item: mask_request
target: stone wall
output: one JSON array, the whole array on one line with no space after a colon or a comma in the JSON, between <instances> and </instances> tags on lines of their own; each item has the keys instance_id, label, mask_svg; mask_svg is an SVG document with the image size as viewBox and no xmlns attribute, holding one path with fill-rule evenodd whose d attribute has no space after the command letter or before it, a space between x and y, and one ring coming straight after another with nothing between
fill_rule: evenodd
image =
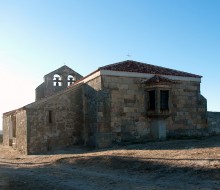
<instances>
[{"instance_id":1,"label":"stone wall","mask_svg":"<svg viewBox=\"0 0 220 190\"><path fill-rule=\"evenodd\" d=\"M15 144L14 147L16 149L20 152L24 154L27 154L27 123L26 110L20 109L22 110L17 111L16 114L16 136L13 140Z\"/></svg>"},{"instance_id":2,"label":"stone wall","mask_svg":"<svg viewBox=\"0 0 220 190\"><path fill-rule=\"evenodd\" d=\"M110 119L110 107L109 109L110 101L110 97L108 91L104 90L103 89L102 84L102 80L101 76L98 77L93 79L86 83L85 82L84 89L85 97L84 101L85 123L85 132L84 130L85 138L85 143L89 146L100 148L109 146L112 142L111 136Z\"/></svg>"},{"instance_id":3,"label":"stone wall","mask_svg":"<svg viewBox=\"0 0 220 190\"><path fill-rule=\"evenodd\" d=\"M112 136L112 142L141 142L153 139L150 127L152 120L151 118L147 116L146 87L140 82L141 78L103 76L102 79L103 83L103 87L102 91L106 91L109 96L109 106L107 107L110 111L110 129ZM167 135L172 137L189 136L198 136L205 135L207 128L206 105L206 100L200 93L200 82L179 81L171 84L170 97L171 102L170 105L170 116L166 120L167 126L166 124Z\"/></svg>"},{"instance_id":4,"label":"stone wall","mask_svg":"<svg viewBox=\"0 0 220 190\"><path fill-rule=\"evenodd\" d=\"M45 83L42 83L42 84L38 86L35 90L35 99L36 101L41 99L45 97L44 90L45 92Z\"/></svg>"},{"instance_id":5,"label":"stone wall","mask_svg":"<svg viewBox=\"0 0 220 190\"><path fill-rule=\"evenodd\" d=\"M116 143L120 142L145 141L148 137L150 133L150 128L149 124L150 120L146 116L145 95L145 91L143 87L140 83L140 79L132 78L121 77L103 76L103 84L105 90L109 92L110 98L110 102L109 100L110 106L109 105L110 113L110 125L112 133L112 143L117 142Z\"/></svg>"},{"instance_id":6,"label":"stone wall","mask_svg":"<svg viewBox=\"0 0 220 190\"><path fill-rule=\"evenodd\" d=\"M12 137L9 135L13 133L9 129L14 121L16 124L16 147L19 151L29 154L40 153L48 151L78 144L91 146L99 148L107 147L115 143L140 142L151 140L155 137L155 132L151 129L156 120L150 116L147 106L148 99L147 84L141 83L142 79L140 78L113 76L104 76L102 75L74 86L61 92L28 105L23 108L4 115L3 123L4 145L10 145ZM200 82L176 81L169 84L169 97L170 101L169 105L170 113L169 117L163 121L164 125L163 136L177 137L186 136L199 136L207 134L207 123L206 100L200 93Z\"/></svg>"},{"instance_id":7,"label":"stone wall","mask_svg":"<svg viewBox=\"0 0 220 190\"><path fill-rule=\"evenodd\" d=\"M3 115L3 144L4 146L8 146L12 144L12 140L10 143L9 137L9 133L10 119L11 116L9 115Z\"/></svg>"},{"instance_id":8,"label":"stone wall","mask_svg":"<svg viewBox=\"0 0 220 190\"><path fill-rule=\"evenodd\" d=\"M56 70L51 72L48 74L44 76L44 82L36 88L35 93L35 100L37 101L41 99L52 95L67 88L68 86L68 77L69 75L73 76L75 81L74 82L82 78L82 76L81 75L65 65L60 68ZM56 74L60 76L60 82L61 86L54 86L54 75L56 75Z\"/></svg>"},{"instance_id":9,"label":"stone wall","mask_svg":"<svg viewBox=\"0 0 220 190\"><path fill-rule=\"evenodd\" d=\"M28 131L28 153L31 154L40 152L44 152L60 148L77 144L83 144L82 136L83 126L83 104L82 85L77 85L65 91L52 96L42 100L34 103L26 107L27 111Z\"/></svg>"},{"instance_id":10,"label":"stone wall","mask_svg":"<svg viewBox=\"0 0 220 190\"><path fill-rule=\"evenodd\" d=\"M3 142L3 137L1 129L0 131L0 144L4 143Z\"/></svg>"},{"instance_id":11,"label":"stone wall","mask_svg":"<svg viewBox=\"0 0 220 190\"><path fill-rule=\"evenodd\" d=\"M17 110L3 115L3 145L7 146L11 146L19 151L24 154L27 154L27 128L26 111L23 109L19 109Z\"/></svg>"},{"instance_id":12,"label":"stone wall","mask_svg":"<svg viewBox=\"0 0 220 190\"><path fill-rule=\"evenodd\" d=\"M200 93L200 82L179 81L172 85L171 94L171 102L172 100L171 109L171 115L172 116L167 119L168 127L168 135L172 137L187 136L197 136L206 135L207 131L207 104L206 100Z\"/></svg>"},{"instance_id":13,"label":"stone wall","mask_svg":"<svg viewBox=\"0 0 220 190\"><path fill-rule=\"evenodd\" d=\"M220 112L209 112L207 113L208 117L208 126L209 132L211 135L220 134Z\"/></svg>"}]
</instances>

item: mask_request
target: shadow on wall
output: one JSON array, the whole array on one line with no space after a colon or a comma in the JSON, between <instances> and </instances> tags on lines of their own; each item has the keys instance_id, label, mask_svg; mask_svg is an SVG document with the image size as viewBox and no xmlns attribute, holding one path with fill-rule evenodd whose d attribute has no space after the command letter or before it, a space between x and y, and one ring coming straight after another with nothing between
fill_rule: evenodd
<instances>
[{"instance_id":1,"label":"shadow on wall","mask_svg":"<svg viewBox=\"0 0 220 190\"><path fill-rule=\"evenodd\" d=\"M0 134L0 144L4 143L3 142L3 136L4 135Z\"/></svg>"},{"instance_id":2,"label":"shadow on wall","mask_svg":"<svg viewBox=\"0 0 220 190\"><path fill-rule=\"evenodd\" d=\"M219 134L220 136L220 112L207 112L208 119L208 123L209 133L215 135L215 134Z\"/></svg>"}]
</instances>

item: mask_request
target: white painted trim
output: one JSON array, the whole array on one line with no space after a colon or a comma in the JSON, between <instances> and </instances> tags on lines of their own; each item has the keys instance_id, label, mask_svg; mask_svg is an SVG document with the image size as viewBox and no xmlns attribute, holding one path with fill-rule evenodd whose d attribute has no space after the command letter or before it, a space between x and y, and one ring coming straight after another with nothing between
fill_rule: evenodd
<instances>
[{"instance_id":1,"label":"white painted trim","mask_svg":"<svg viewBox=\"0 0 220 190\"><path fill-rule=\"evenodd\" d=\"M101 75L100 72L101 71L98 71L89 76L84 79L83 78L84 83L85 83Z\"/></svg>"},{"instance_id":2,"label":"white painted trim","mask_svg":"<svg viewBox=\"0 0 220 190\"><path fill-rule=\"evenodd\" d=\"M160 75L162 76L172 80L187 81L197 82L201 82L201 78L191 77L176 76L173 76L169 75L171 76L167 75Z\"/></svg>"},{"instance_id":3,"label":"white painted trim","mask_svg":"<svg viewBox=\"0 0 220 190\"><path fill-rule=\"evenodd\" d=\"M143 78L150 78L154 76L153 74L138 73L134 72L127 72L115 71L105 70L101 70L101 75L115 76L128 77Z\"/></svg>"},{"instance_id":4,"label":"white painted trim","mask_svg":"<svg viewBox=\"0 0 220 190\"><path fill-rule=\"evenodd\" d=\"M148 79L153 77L155 74L138 73L134 72L126 72L114 71L104 70L100 70L100 75L114 76L129 77L140 78L144 78ZM184 81L201 82L201 78L191 77L176 76L168 75L161 75L159 76L165 77L172 80Z\"/></svg>"},{"instance_id":5,"label":"white painted trim","mask_svg":"<svg viewBox=\"0 0 220 190\"><path fill-rule=\"evenodd\" d=\"M138 73L134 72L126 72L116 71L104 70L100 70L87 77L77 83L85 83L97 77L102 75L107 76L127 77L140 78L144 78L148 79L152 78L155 74ZM201 78L191 77L176 76L168 75L159 75L166 78L167 78L171 80L184 81L201 82Z\"/></svg>"},{"instance_id":6,"label":"white painted trim","mask_svg":"<svg viewBox=\"0 0 220 190\"><path fill-rule=\"evenodd\" d=\"M87 77L78 82L77 83L77 84L84 83L85 83L101 75L100 72L101 71L98 71L96 72L91 75L90 75Z\"/></svg>"}]
</instances>

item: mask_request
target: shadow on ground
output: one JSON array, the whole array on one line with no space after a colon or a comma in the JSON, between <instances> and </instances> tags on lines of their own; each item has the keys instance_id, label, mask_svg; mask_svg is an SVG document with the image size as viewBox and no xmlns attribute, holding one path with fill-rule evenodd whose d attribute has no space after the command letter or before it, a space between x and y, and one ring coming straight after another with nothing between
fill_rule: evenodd
<instances>
[{"instance_id":1,"label":"shadow on ground","mask_svg":"<svg viewBox=\"0 0 220 190\"><path fill-rule=\"evenodd\" d=\"M125 185L130 183L135 185L135 183L147 190L152 184L156 189L160 189L161 185L166 189L173 188L178 184L180 188L183 187L189 189L196 189L201 187L209 189L217 189L220 185L220 172L219 167L213 168L186 166L178 166L178 161L191 161L195 162L200 161L207 161L207 159L185 159L187 160L182 159L148 158L143 159L139 158L133 158L126 156L123 157L119 156L92 156L94 157L63 158L49 165L42 166L35 168L18 168L2 167L0 171L0 190L34 190L43 189L47 190L52 189L73 189L87 189L85 188L79 188L76 184L83 184L87 188L96 183L98 184L96 189L101 189L102 185L111 182L111 184L116 184ZM172 165L166 162L171 161L177 165ZM219 159L212 159L212 161L217 161L219 164ZM147 184L146 178L151 182ZM105 189L113 189L111 186ZM187 181L187 185L182 181ZM114 189L118 189L116 185Z\"/></svg>"},{"instance_id":2,"label":"shadow on ground","mask_svg":"<svg viewBox=\"0 0 220 190\"><path fill-rule=\"evenodd\" d=\"M40 174L32 169L25 169L27 170L21 169L15 169L7 167L4 167L0 169L0 189L3 190L40 190L38 189L47 190L56 189L56 184L42 178L43 177L38 177L41 175ZM44 170L42 167L42 171Z\"/></svg>"},{"instance_id":3,"label":"shadow on ground","mask_svg":"<svg viewBox=\"0 0 220 190\"><path fill-rule=\"evenodd\" d=\"M197 148L205 148L220 147L220 135L217 136L205 137L193 139L188 139L180 140L170 139L163 141L146 142L142 143L132 142L134 143L128 142L126 143L116 144L109 148L99 149L94 149L83 146L77 146L67 147L60 150L56 150L50 151L46 153L42 153L39 155L46 155L67 154L77 154L101 152L111 150L118 150L122 149L131 150L181 150Z\"/></svg>"},{"instance_id":4,"label":"shadow on ground","mask_svg":"<svg viewBox=\"0 0 220 190\"><path fill-rule=\"evenodd\" d=\"M60 164L66 164L73 167L75 166L86 167L92 169L94 168L102 170L104 169L109 170L120 170L130 172L136 172L147 173L151 172L156 173L163 173L168 176L170 172L173 176L173 174L184 173L190 177L190 175L197 176L200 181L203 177L205 179L220 180L220 159L187 159L153 158L149 157L149 158L136 157L122 156L111 156L92 156L68 158L62 158L55 163ZM214 162L218 163L217 167L211 168L202 167L194 166L196 167L190 166L182 166L178 164L179 161L186 162L188 161L196 163L199 162Z\"/></svg>"}]
</instances>

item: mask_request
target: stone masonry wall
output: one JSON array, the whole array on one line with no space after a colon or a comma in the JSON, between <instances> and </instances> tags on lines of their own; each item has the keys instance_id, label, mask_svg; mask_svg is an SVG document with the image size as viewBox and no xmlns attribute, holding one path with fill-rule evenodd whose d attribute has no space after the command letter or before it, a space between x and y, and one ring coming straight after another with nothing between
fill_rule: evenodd
<instances>
[{"instance_id":1,"label":"stone masonry wall","mask_svg":"<svg viewBox=\"0 0 220 190\"><path fill-rule=\"evenodd\" d=\"M218 134L220 134L220 112L210 112L206 113L208 114L208 125L209 133L213 135Z\"/></svg>"},{"instance_id":2,"label":"stone masonry wall","mask_svg":"<svg viewBox=\"0 0 220 190\"><path fill-rule=\"evenodd\" d=\"M35 99L36 101L41 99L45 97L44 90L45 92L45 83L42 83L42 84L38 86L35 90Z\"/></svg>"},{"instance_id":3,"label":"stone masonry wall","mask_svg":"<svg viewBox=\"0 0 220 190\"><path fill-rule=\"evenodd\" d=\"M29 106L27 106L28 126L28 153L31 154L41 152L43 152L77 144L82 144L83 142L82 138L83 124L83 106L82 85L76 85L65 91L52 96L41 101L36 102Z\"/></svg>"},{"instance_id":4,"label":"stone masonry wall","mask_svg":"<svg viewBox=\"0 0 220 190\"><path fill-rule=\"evenodd\" d=\"M110 119L110 109L109 107L110 103L110 99L108 91L102 89L102 79L100 76L88 82L84 85L84 89L85 97L84 105L85 111L84 109L85 115L85 130L84 132L86 144L89 146L100 148L109 146L112 142L111 136Z\"/></svg>"},{"instance_id":5,"label":"stone masonry wall","mask_svg":"<svg viewBox=\"0 0 220 190\"><path fill-rule=\"evenodd\" d=\"M27 154L27 128L26 111L23 109L19 109L3 116L3 145L7 146L11 146L19 151L24 154Z\"/></svg>"},{"instance_id":6,"label":"stone masonry wall","mask_svg":"<svg viewBox=\"0 0 220 190\"><path fill-rule=\"evenodd\" d=\"M20 110L16 112L16 135L15 140L16 145L15 145L17 150L22 153L25 154L27 154L27 123L26 110Z\"/></svg>"},{"instance_id":7,"label":"stone masonry wall","mask_svg":"<svg viewBox=\"0 0 220 190\"><path fill-rule=\"evenodd\" d=\"M3 145L5 146L9 146L10 145L9 140L9 131L10 119L10 115L3 115Z\"/></svg>"},{"instance_id":8,"label":"stone masonry wall","mask_svg":"<svg viewBox=\"0 0 220 190\"><path fill-rule=\"evenodd\" d=\"M103 84L104 88L110 96L109 106L110 112L110 126L112 134L112 142L123 142L145 141L148 137L150 133L149 119L146 116L146 108L145 104L146 98L144 89L140 83L140 79L132 78L121 77L103 76Z\"/></svg>"},{"instance_id":9,"label":"stone masonry wall","mask_svg":"<svg viewBox=\"0 0 220 190\"><path fill-rule=\"evenodd\" d=\"M147 117L147 108L145 86L140 84L141 79L136 78L104 76L102 77L103 89L109 96L109 101L108 109L110 109L110 130L112 133L112 142L140 142L152 139L150 127L151 118ZM206 100L203 96L200 95L200 82L192 82L180 81L170 85L171 89L170 93L171 99L171 115L167 120L166 118L167 128L166 126L168 136L172 136L176 137L183 136L199 136L207 133Z\"/></svg>"},{"instance_id":10,"label":"stone masonry wall","mask_svg":"<svg viewBox=\"0 0 220 190\"><path fill-rule=\"evenodd\" d=\"M183 136L197 136L206 135L207 131L207 104L206 100L200 93L200 83L198 82L179 81L172 85L171 94L171 117L167 118L168 136L174 137Z\"/></svg>"},{"instance_id":11,"label":"stone masonry wall","mask_svg":"<svg viewBox=\"0 0 220 190\"><path fill-rule=\"evenodd\" d=\"M35 99L36 101L41 99L52 95L67 88L68 86L68 76L70 75L74 77L75 78L74 80L76 81L82 78L82 76L81 75L65 65L60 68L56 70L51 72L48 74L44 76L44 82L36 88L35 93L36 94ZM54 75L56 74L58 75L62 78L60 78L61 86L54 86Z\"/></svg>"}]
</instances>

